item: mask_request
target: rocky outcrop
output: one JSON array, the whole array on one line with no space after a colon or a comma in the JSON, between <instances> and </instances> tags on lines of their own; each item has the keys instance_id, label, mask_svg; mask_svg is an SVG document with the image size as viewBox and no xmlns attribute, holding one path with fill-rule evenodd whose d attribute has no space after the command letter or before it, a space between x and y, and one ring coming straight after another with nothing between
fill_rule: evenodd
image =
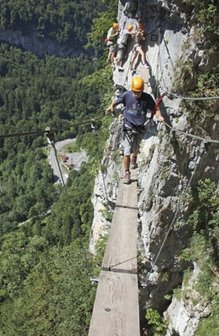
<instances>
[{"instance_id":1,"label":"rocky outcrop","mask_svg":"<svg viewBox=\"0 0 219 336\"><path fill-rule=\"evenodd\" d=\"M201 318L206 316L210 314L210 304L206 301L202 295L196 291L195 287L200 271L199 267L194 262L194 266L192 274L187 285L183 284L181 298L174 297L170 305L164 315L166 320L169 321L168 329L166 335L167 336L173 335L176 330L179 335L189 336L193 335L198 325Z\"/></svg>"}]
</instances>

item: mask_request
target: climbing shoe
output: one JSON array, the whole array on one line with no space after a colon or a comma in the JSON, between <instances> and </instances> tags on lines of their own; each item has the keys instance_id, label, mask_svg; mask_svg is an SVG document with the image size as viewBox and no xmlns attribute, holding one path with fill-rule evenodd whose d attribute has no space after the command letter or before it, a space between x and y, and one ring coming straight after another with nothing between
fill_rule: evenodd
<instances>
[{"instance_id":1,"label":"climbing shoe","mask_svg":"<svg viewBox=\"0 0 219 336\"><path fill-rule=\"evenodd\" d=\"M131 180L130 179L130 172L128 171L126 171L123 179L123 183L126 184L130 184Z\"/></svg>"}]
</instances>

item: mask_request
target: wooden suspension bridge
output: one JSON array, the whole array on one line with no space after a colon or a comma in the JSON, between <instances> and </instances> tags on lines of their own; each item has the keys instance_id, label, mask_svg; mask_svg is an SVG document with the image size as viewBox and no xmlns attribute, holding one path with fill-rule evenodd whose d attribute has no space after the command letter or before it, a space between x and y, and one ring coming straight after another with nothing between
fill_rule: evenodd
<instances>
[{"instance_id":1,"label":"wooden suspension bridge","mask_svg":"<svg viewBox=\"0 0 219 336\"><path fill-rule=\"evenodd\" d=\"M139 315L138 288L137 263L137 217L138 213L137 202L137 176L136 171L132 171L132 180L130 185L125 185L120 181L118 196L109 236L102 264L102 269L100 274L89 332L89 336L140 336Z\"/></svg>"}]
</instances>

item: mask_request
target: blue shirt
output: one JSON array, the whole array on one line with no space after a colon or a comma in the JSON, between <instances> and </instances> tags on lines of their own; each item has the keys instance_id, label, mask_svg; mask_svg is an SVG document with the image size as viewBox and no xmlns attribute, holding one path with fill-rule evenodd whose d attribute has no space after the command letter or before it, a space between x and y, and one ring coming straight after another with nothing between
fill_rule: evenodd
<instances>
[{"instance_id":1,"label":"blue shirt","mask_svg":"<svg viewBox=\"0 0 219 336\"><path fill-rule=\"evenodd\" d=\"M147 119L147 113L153 111L155 106L155 102L151 95L144 92L142 92L141 96L138 98L134 95L132 91L125 91L121 96L121 97L115 99L115 104L117 105L121 103L123 103L125 107L124 114L124 119L125 125L130 126L128 127L139 126L143 126Z\"/></svg>"}]
</instances>

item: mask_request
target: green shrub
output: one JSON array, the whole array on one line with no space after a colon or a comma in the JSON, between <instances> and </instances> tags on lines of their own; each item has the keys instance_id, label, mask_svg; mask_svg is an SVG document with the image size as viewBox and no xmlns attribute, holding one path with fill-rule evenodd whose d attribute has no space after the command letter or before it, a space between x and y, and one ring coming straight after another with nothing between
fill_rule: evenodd
<instances>
[{"instance_id":1,"label":"green shrub","mask_svg":"<svg viewBox=\"0 0 219 336\"><path fill-rule=\"evenodd\" d=\"M164 335L164 334L166 330L166 325L162 319L159 313L155 310L151 308L148 308L146 312L146 318L148 323L152 328L152 335L155 336L160 336Z\"/></svg>"}]
</instances>

